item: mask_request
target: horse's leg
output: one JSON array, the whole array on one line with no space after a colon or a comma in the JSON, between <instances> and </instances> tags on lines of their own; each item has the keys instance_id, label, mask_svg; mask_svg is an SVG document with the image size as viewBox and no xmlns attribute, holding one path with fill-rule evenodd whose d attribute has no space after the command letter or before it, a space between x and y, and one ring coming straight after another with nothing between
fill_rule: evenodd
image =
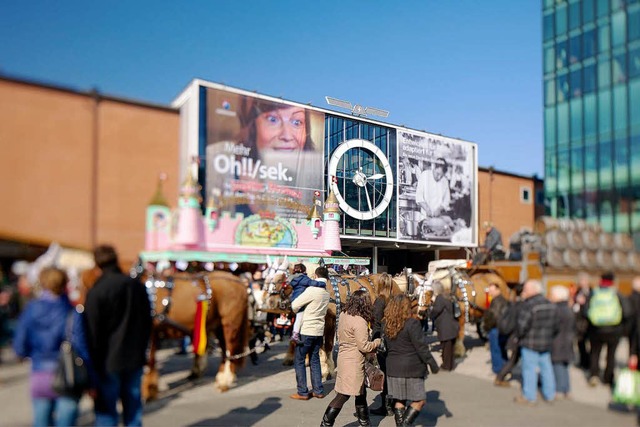
<instances>
[{"instance_id":1,"label":"horse's leg","mask_svg":"<svg viewBox=\"0 0 640 427\"><path fill-rule=\"evenodd\" d=\"M465 353L466 353L466 349L464 345L465 327L465 308L463 304L459 303L461 308L461 314L458 320L459 324L459 329L458 336L455 342L454 347L454 357L464 357Z\"/></svg>"},{"instance_id":2,"label":"horse's leg","mask_svg":"<svg viewBox=\"0 0 640 427\"><path fill-rule=\"evenodd\" d=\"M153 332L150 341L150 346L148 363L143 376L142 383L141 392L143 400L148 401L156 399L158 396L158 389L159 375L156 366L156 354L158 339L157 333Z\"/></svg>"},{"instance_id":3,"label":"horse's leg","mask_svg":"<svg viewBox=\"0 0 640 427\"><path fill-rule=\"evenodd\" d=\"M294 341L290 342L282 364L284 365L282 366L293 366L294 359L295 343Z\"/></svg>"}]
</instances>

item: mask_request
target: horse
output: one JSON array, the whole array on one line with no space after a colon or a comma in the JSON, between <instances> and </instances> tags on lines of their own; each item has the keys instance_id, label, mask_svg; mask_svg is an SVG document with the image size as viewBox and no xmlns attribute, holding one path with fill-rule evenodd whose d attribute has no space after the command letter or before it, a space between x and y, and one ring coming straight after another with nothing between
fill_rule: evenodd
<instances>
[{"instance_id":1,"label":"horse","mask_svg":"<svg viewBox=\"0 0 640 427\"><path fill-rule=\"evenodd\" d=\"M150 400L156 398L158 393L158 374L155 355L160 340L165 337L176 338L194 334L198 301L210 303L204 322L206 332L212 332L218 340L221 350L221 361L214 383L218 390L222 392L226 391L235 384L238 370L243 366L249 337L248 305L247 286L241 279L228 272L215 271L203 273L179 273L166 277L148 275L144 281L150 296L154 318L150 343L148 366L143 383L143 394ZM206 355L196 352L192 369L189 378L198 378L203 375L206 364Z\"/></svg>"},{"instance_id":2,"label":"horse","mask_svg":"<svg viewBox=\"0 0 640 427\"><path fill-rule=\"evenodd\" d=\"M330 296L330 301L325 320L325 326L323 338L323 346L320 352L320 358L323 381L333 376L335 369L335 362L333 356L337 324L343 305L353 292L362 289L366 290L373 303L378 295L378 282L379 274L360 276L330 274L327 289ZM267 269L267 274L265 278L265 288L268 295L265 305L265 310L271 312L278 313L291 311L289 297L292 291L286 280L288 276L288 265L286 261L280 264L277 261ZM293 364L294 352L294 345L291 343L282 365L289 366ZM392 295L402 293L395 281L392 285Z\"/></svg>"}]
</instances>

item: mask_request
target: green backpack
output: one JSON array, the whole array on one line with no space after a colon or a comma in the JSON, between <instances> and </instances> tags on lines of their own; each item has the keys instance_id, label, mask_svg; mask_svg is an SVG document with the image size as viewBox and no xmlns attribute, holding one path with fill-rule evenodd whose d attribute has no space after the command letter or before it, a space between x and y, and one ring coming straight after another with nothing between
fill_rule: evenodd
<instances>
[{"instance_id":1,"label":"green backpack","mask_svg":"<svg viewBox=\"0 0 640 427\"><path fill-rule=\"evenodd\" d=\"M622 308L617 294L614 289L594 289L589 303L588 318L592 325L597 327L606 326L612 326L620 324L622 320Z\"/></svg>"}]
</instances>

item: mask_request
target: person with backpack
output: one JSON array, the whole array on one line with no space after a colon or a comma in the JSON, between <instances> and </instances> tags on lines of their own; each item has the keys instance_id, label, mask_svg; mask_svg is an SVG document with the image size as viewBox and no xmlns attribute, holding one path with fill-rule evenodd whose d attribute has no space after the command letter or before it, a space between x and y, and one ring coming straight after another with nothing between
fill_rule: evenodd
<instances>
[{"instance_id":1,"label":"person with backpack","mask_svg":"<svg viewBox=\"0 0 640 427\"><path fill-rule=\"evenodd\" d=\"M501 334L498 328L498 321L501 318L508 303L504 297L498 284L494 283L490 283L488 287L488 292L491 298L491 302L489 308L485 313L483 317L483 329L488 332L488 337L492 368L493 374L498 374L501 370L507 361L506 343L508 335Z\"/></svg>"},{"instance_id":2,"label":"person with backpack","mask_svg":"<svg viewBox=\"0 0 640 427\"><path fill-rule=\"evenodd\" d=\"M591 343L590 360L589 385L595 387L598 383L600 371L599 361L602 348L606 345L607 349L606 365L602 379L602 383L613 387L616 349L624 331L624 320L629 317L629 310L627 300L618 293L614 283L615 279L613 272L602 273L599 287L594 289L583 309L590 323L589 334Z\"/></svg>"}]
</instances>

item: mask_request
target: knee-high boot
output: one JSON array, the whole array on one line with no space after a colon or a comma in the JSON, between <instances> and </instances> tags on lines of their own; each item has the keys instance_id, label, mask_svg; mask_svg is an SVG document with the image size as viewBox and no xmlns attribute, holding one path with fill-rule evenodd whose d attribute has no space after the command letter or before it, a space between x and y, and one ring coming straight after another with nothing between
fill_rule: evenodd
<instances>
[{"instance_id":1,"label":"knee-high boot","mask_svg":"<svg viewBox=\"0 0 640 427\"><path fill-rule=\"evenodd\" d=\"M335 420L340 412L342 408L335 408L328 406L330 407L327 407L325 412L320 426L323 427L332 427L334 424Z\"/></svg>"},{"instance_id":2,"label":"knee-high boot","mask_svg":"<svg viewBox=\"0 0 640 427\"><path fill-rule=\"evenodd\" d=\"M414 421L418 416L420 412L420 411L416 409L411 406L408 406L404 414L404 426L412 426Z\"/></svg>"},{"instance_id":3,"label":"knee-high boot","mask_svg":"<svg viewBox=\"0 0 640 427\"><path fill-rule=\"evenodd\" d=\"M358 419L359 425L362 427L369 427L371 426L370 422L369 413L368 407L365 405L356 405L356 412Z\"/></svg>"},{"instance_id":4,"label":"knee-high boot","mask_svg":"<svg viewBox=\"0 0 640 427\"><path fill-rule=\"evenodd\" d=\"M396 427L402 427L406 424L404 424L404 419L405 407L394 407L393 412L394 410L394 417L396 425Z\"/></svg>"}]
</instances>

